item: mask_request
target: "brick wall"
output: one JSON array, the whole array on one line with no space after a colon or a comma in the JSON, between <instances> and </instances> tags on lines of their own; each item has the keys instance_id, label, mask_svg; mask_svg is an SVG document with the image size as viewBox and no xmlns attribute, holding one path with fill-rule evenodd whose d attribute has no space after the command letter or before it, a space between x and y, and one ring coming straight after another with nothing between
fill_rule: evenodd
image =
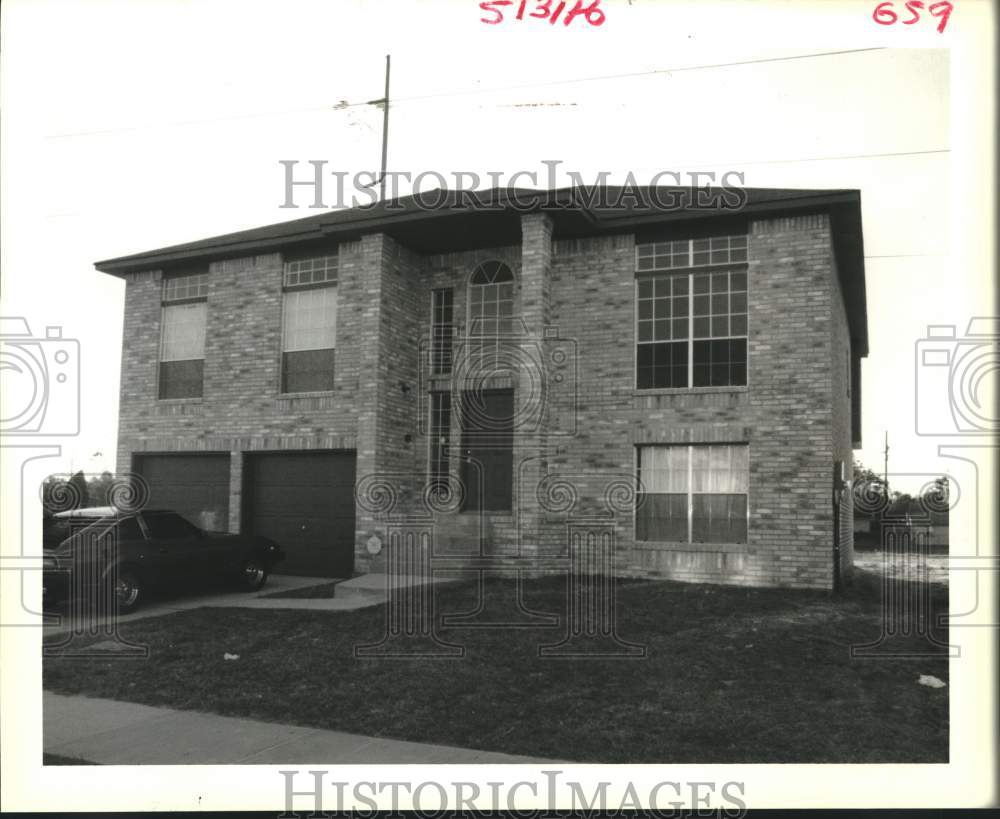
<instances>
[{"instance_id":1,"label":"brick wall","mask_svg":"<svg viewBox=\"0 0 1000 819\"><path fill-rule=\"evenodd\" d=\"M845 369L849 335L832 252L828 217L822 214L751 221L749 272L749 367L747 388L634 391L634 236L552 240L552 222L543 214L523 215L521 245L423 256L378 233L340 247L335 391L331 394L279 396L282 257L272 254L223 261L211 265L204 398L163 402L156 399L160 317L160 273L153 271L127 276L119 452L123 469L134 452L221 451L232 453L231 528L238 527L243 452L266 449L356 449L358 484L367 476L390 476L398 495L393 514L416 514L426 510L420 497L428 465L427 414L430 389L451 389L450 379L431 380L421 369L429 335L431 289L453 286L456 324L466 321L468 276L479 262L494 258L508 262L516 276L514 310L538 345L545 391L545 414L515 445L515 502L512 516L489 516L499 553L514 540L526 555L565 555L567 525L581 518L611 517L621 572L701 581L828 588L832 585L832 462L851 461L850 418ZM749 543L700 545L635 542L631 506L621 501L635 475L635 446L644 443L710 443L748 443L750 455ZM379 570L384 556L370 556L364 544L373 533L384 537L387 515L357 507L356 569ZM459 417L452 409L452 471L458 474ZM515 400L526 400L524 374L514 374ZM845 570L852 562L849 536L841 553Z\"/></svg>"},{"instance_id":2,"label":"brick wall","mask_svg":"<svg viewBox=\"0 0 1000 819\"><path fill-rule=\"evenodd\" d=\"M577 514L602 506L601 475L634 473L635 445L645 443L747 443L750 451L750 514L748 544L686 544L635 542L631 516L625 511L615 515L620 567L625 572L700 581L830 588L832 584L832 474L834 457L851 461L847 403L835 399L831 361L842 354L846 320L837 285L827 216L817 215L752 222L750 229L749 294L749 367L747 388L634 392L634 245L627 237L556 242L552 274L553 321L563 335L577 340L580 364L579 399L575 406L578 435L556 445L552 471L579 476ZM553 520L549 537L557 541L560 522Z\"/></svg>"},{"instance_id":3,"label":"brick wall","mask_svg":"<svg viewBox=\"0 0 1000 819\"><path fill-rule=\"evenodd\" d=\"M852 397L851 364L853 353L846 308L835 268L829 280L832 307L831 318L831 413L833 458L843 462L846 481L851 482L853 471L853 432L851 424L851 407ZM840 572L843 582L849 582L853 571L854 543L853 502L850 482L844 488L840 498L839 515Z\"/></svg>"}]
</instances>

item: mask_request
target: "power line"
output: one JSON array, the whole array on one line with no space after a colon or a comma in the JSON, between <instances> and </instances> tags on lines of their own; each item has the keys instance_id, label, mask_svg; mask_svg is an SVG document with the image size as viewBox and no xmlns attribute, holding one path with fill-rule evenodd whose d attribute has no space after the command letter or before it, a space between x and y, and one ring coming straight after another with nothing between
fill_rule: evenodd
<instances>
[{"instance_id":1,"label":"power line","mask_svg":"<svg viewBox=\"0 0 1000 819\"><path fill-rule=\"evenodd\" d=\"M684 72L742 66L763 63L787 61L864 52L886 50L885 47L866 48L814 53L739 61L649 70L645 71L593 76L481 89L470 89L398 98L397 102L401 102L473 94L543 87L547 87L586 82L645 77Z\"/></svg>"},{"instance_id":2,"label":"power line","mask_svg":"<svg viewBox=\"0 0 1000 819\"><path fill-rule=\"evenodd\" d=\"M879 158L933 154L950 153L950 149L931 149L929 150L909 151L867 154L861 154L793 159L785 159L749 161L742 164L773 164L799 162L825 161L849 159Z\"/></svg>"},{"instance_id":3,"label":"power line","mask_svg":"<svg viewBox=\"0 0 1000 819\"><path fill-rule=\"evenodd\" d=\"M906 156L927 155L950 153L950 148L878 153L842 155L834 155L785 159L749 160L678 160L671 163L676 169L694 165L705 167L795 163L876 158L889 158ZM655 172L664 171L662 167L644 167L626 171L635 175L648 172Z\"/></svg>"},{"instance_id":4,"label":"power line","mask_svg":"<svg viewBox=\"0 0 1000 819\"><path fill-rule=\"evenodd\" d=\"M836 155L786 159L752 160L730 160L720 161L716 160L688 161L676 164L735 165L750 165L794 163L876 158L889 158L894 157L951 153L949 148L943 149L934 149L864 154Z\"/></svg>"},{"instance_id":5,"label":"power line","mask_svg":"<svg viewBox=\"0 0 1000 819\"><path fill-rule=\"evenodd\" d=\"M609 80L647 77L677 73L761 64L885 50L885 46L814 53L720 63L676 67L643 71L583 77L478 89L462 89L396 98L393 102L393 106L402 103L460 96L474 95ZM54 139L127 132L159 127L173 127L293 114L329 111L341 111L372 105L374 101L352 102L343 101L339 104L260 112L254 112L209 118L179 121L161 124L65 133L48 135L47 139Z\"/></svg>"}]
</instances>

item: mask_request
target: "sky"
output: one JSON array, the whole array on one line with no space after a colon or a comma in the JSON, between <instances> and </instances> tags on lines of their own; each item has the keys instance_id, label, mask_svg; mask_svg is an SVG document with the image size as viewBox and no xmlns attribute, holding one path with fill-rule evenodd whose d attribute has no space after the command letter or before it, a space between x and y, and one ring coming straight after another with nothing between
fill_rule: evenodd
<instances>
[{"instance_id":1,"label":"sky","mask_svg":"<svg viewBox=\"0 0 1000 819\"><path fill-rule=\"evenodd\" d=\"M940 473L936 439L915 435L915 397L921 377L913 356L929 325L957 325L960 335L983 293L970 286L976 273L957 269L953 252L955 123L949 112L955 75L946 42L928 26L908 39L870 23L863 3L725 4L604 3L609 21L597 28L578 17L570 27L529 20L483 25L477 4L233 3L14 0L4 5L2 313L26 317L35 335L56 324L81 345L81 433L63 441L62 469L114 469L124 283L93 270L93 261L316 213L284 208L282 160L326 160L329 168L350 173L378 168L382 111L363 102L382 96L384 54L393 54L389 168L413 172L544 170L542 160L557 159L586 178L607 170L620 180L631 170L640 181L658 171L743 172L747 187L860 188L865 238L870 355L863 365L863 437L857 459L881 470L883 435L890 436L890 472ZM832 13L839 7L858 10L858 16Z\"/></svg>"}]
</instances>

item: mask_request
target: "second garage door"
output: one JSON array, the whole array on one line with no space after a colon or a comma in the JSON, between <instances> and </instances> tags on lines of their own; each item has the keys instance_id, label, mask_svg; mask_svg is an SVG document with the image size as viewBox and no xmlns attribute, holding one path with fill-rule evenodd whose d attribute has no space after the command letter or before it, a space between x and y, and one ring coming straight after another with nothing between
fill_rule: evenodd
<instances>
[{"instance_id":1,"label":"second garage door","mask_svg":"<svg viewBox=\"0 0 1000 819\"><path fill-rule=\"evenodd\" d=\"M330 577L350 577L353 571L355 514L354 500L355 456L353 452L320 452L298 453L281 452L246 456L247 483L244 496L245 531L272 538L285 550L286 558L276 570L284 574Z\"/></svg>"}]
</instances>

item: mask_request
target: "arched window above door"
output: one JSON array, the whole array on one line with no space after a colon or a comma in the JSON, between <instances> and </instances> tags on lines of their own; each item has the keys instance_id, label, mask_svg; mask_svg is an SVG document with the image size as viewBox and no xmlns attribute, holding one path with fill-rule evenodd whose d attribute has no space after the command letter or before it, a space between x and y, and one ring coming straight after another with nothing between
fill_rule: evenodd
<instances>
[{"instance_id":1,"label":"arched window above door","mask_svg":"<svg viewBox=\"0 0 1000 819\"><path fill-rule=\"evenodd\" d=\"M468 327L470 336L499 336L511 334L512 324L514 293L514 274L508 265L498 260L491 260L479 264L473 271L469 280L469 306Z\"/></svg>"}]
</instances>

